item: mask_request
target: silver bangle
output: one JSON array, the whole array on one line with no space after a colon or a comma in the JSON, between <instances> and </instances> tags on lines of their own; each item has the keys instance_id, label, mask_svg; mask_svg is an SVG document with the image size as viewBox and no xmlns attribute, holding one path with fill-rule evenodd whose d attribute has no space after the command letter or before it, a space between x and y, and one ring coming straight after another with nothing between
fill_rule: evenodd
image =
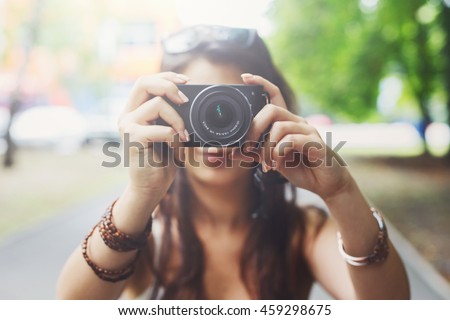
<instances>
[{"instance_id":1,"label":"silver bangle","mask_svg":"<svg viewBox=\"0 0 450 320\"><path fill-rule=\"evenodd\" d=\"M379 229L377 236L377 241L372 252L368 256L356 257L352 256L345 252L342 238L340 232L337 232L338 248L341 255L347 263L353 266L366 266L375 263L382 262L386 260L389 253L388 236L386 226L382 216L377 209L371 207L370 209L374 217L377 221Z\"/></svg>"}]
</instances>

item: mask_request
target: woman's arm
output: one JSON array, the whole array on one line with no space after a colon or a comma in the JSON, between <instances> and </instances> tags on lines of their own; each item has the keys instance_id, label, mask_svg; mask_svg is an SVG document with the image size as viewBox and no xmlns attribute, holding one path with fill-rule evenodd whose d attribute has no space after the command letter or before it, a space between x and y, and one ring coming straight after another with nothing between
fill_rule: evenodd
<instances>
[{"instance_id":1,"label":"woman's arm","mask_svg":"<svg viewBox=\"0 0 450 320\"><path fill-rule=\"evenodd\" d=\"M57 298L62 299L117 299L121 294L126 284L126 281L121 281L114 283L99 279L83 258L80 246L75 250L66 263L60 276L57 287ZM160 195L146 196L140 196L138 192L128 187L117 201L113 209L114 222L117 229L131 235L138 235L143 232L151 213L155 208L160 199ZM137 251L125 252L121 252L115 251L106 246L100 236L97 228L89 239L88 246L88 256L97 266L110 270L119 270L129 265L135 257Z\"/></svg>"},{"instance_id":2,"label":"woman's arm","mask_svg":"<svg viewBox=\"0 0 450 320\"><path fill-rule=\"evenodd\" d=\"M162 96L167 96L173 103L182 104L187 98L181 93L176 85L188 81L185 76L169 72L154 75L142 77L138 80L133 88L125 109L119 120L119 129L124 142L124 154L128 154L129 172L130 181L127 188L115 204L112 213L112 222L118 230L128 235L136 237L143 234L152 213L169 188L174 179L177 167L173 159L168 159L167 165L162 167L152 166L149 159L161 163L160 154L154 152L153 142L165 142L172 143L187 140L184 123L179 115ZM57 289L57 298L72 299L111 299L119 297L125 286L125 281L111 282L99 278L84 259L81 246L71 256L65 266L60 277ZM86 252L91 262L99 268L118 272L130 266L138 251L124 252L116 251L107 246L96 229L88 239ZM154 125L157 118L161 118L171 126ZM115 237L122 241L121 237Z\"/></svg>"},{"instance_id":3,"label":"woman's arm","mask_svg":"<svg viewBox=\"0 0 450 320\"><path fill-rule=\"evenodd\" d=\"M338 251L336 232L340 231L346 252L353 256L365 256L372 252L375 245L378 232L378 225L366 201L353 179L351 184L333 197L325 200L332 216L325 224L315 238L308 244L306 257L315 277L328 292L338 299L410 299L409 285L405 269L392 243L389 242L389 255L385 261L361 267L352 266L346 263Z\"/></svg>"},{"instance_id":4,"label":"woman's arm","mask_svg":"<svg viewBox=\"0 0 450 320\"><path fill-rule=\"evenodd\" d=\"M288 111L279 88L262 77L243 73L243 81L248 84L258 84L263 86L273 104L266 105L254 118L248 134L250 140L256 141L270 127L269 135L259 153L264 171L276 170L289 180L294 186L312 191L322 197L329 208L333 219L327 222L313 243L308 259L315 275L337 298L400 298L409 299L409 287L405 270L391 242L390 253L387 260L360 267L347 266L337 249L336 231L340 231L347 254L357 257L370 255L373 251L378 237L378 224L345 163L331 148L327 146L316 129L308 124L306 120ZM264 148L270 148L266 154Z\"/></svg>"}]
</instances>

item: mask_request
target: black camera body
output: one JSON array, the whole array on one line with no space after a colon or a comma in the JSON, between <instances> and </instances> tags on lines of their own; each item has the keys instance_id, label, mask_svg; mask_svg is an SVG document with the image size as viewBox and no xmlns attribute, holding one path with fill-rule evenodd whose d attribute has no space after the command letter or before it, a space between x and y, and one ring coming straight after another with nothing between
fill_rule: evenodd
<instances>
[{"instance_id":1,"label":"black camera body","mask_svg":"<svg viewBox=\"0 0 450 320\"><path fill-rule=\"evenodd\" d=\"M179 105L175 104L166 98L166 100L179 114L184 121L187 130L189 134L190 141L184 144L188 147L203 147L214 146L219 147L234 146L238 146L242 144L249 129L253 118L269 101L268 95L260 85L245 85L241 84L233 85L187 85L178 85L178 88L189 98L189 102ZM162 119L158 119L157 124L168 125Z\"/></svg>"}]
</instances>

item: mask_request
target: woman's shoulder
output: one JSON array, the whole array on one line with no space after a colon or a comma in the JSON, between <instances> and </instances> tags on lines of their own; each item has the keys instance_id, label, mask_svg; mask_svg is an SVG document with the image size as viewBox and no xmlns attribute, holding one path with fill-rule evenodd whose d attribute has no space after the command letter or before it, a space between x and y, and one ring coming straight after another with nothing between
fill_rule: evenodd
<instances>
[{"instance_id":1,"label":"woman's shoulder","mask_svg":"<svg viewBox=\"0 0 450 320\"><path fill-rule=\"evenodd\" d=\"M329 216L327 212L323 209L317 206L313 205L304 205L302 206L296 206L295 210L296 212L294 215L299 222L294 223L296 229L294 233L303 233L303 248L307 252L314 242L314 241L328 220Z\"/></svg>"},{"instance_id":2,"label":"woman's shoulder","mask_svg":"<svg viewBox=\"0 0 450 320\"><path fill-rule=\"evenodd\" d=\"M312 205L309 205L305 206L300 206L301 211L302 210L305 217L306 225L307 229L309 232L318 233L328 219L328 214L324 209L317 206Z\"/></svg>"},{"instance_id":3,"label":"woman's shoulder","mask_svg":"<svg viewBox=\"0 0 450 320\"><path fill-rule=\"evenodd\" d=\"M328 215L325 210L317 206L307 205L309 206L300 206L292 204L290 215L290 245L289 256L290 262L293 267L292 279L297 279L296 282L300 284L297 289L296 298L306 299L309 294L314 278L311 267L311 255L314 242L321 230L328 220Z\"/></svg>"},{"instance_id":4,"label":"woman's shoulder","mask_svg":"<svg viewBox=\"0 0 450 320\"><path fill-rule=\"evenodd\" d=\"M291 217L294 220L301 221L305 227L306 230L310 232L317 231L315 232L319 232L324 223L328 220L329 216L326 210L318 206L314 205L301 205L293 204L289 209Z\"/></svg>"}]
</instances>

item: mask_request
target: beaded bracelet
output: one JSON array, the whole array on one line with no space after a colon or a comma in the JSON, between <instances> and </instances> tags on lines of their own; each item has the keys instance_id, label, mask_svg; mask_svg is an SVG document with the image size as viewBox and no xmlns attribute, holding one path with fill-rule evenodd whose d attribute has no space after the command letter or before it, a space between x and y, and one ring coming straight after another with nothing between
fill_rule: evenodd
<instances>
[{"instance_id":1,"label":"beaded bracelet","mask_svg":"<svg viewBox=\"0 0 450 320\"><path fill-rule=\"evenodd\" d=\"M356 266L366 266L371 264L385 261L387 258L389 253L388 236L386 226L382 216L375 208L371 207L370 209L374 217L377 221L379 229L377 236L377 240L373 250L369 255L361 257L356 257L352 256L345 252L342 238L340 232L337 232L338 242L338 248L340 253L346 262L351 265Z\"/></svg>"},{"instance_id":2,"label":"beaded bracelet","mask_svg":"<svg viewBox=\"0 0 450 320\"><path fill-rule=\"evenodd\" d=\"M152 223L152 219L149 220L144 231L140 236L136 237L127 234L119 230L115 226L112 221L112 211L115 204L117 200L115 200L107 209L99 224L99 229L100 235L106 245L110 248L116 251L123 252L133 251L134 250L143 248L147 244L147 240L149 235L151 231Z\"/></svg>"},{"instance_id":3,"label":"beaded bracelet","mask_svg":"<svg viewBox=\"0 0 450 320\"><path fill-rule=\"evenodd\" d=\"M141 249L147 244L148 235L150 234L152 225L152 219L149 220L144 231L140 236L136 237L127 234L117 229L112 220L112 210L117 200L115 200L106 210L105 214L100 221L90 232L86 237L82 245L82 252L84 259L98 277L103 280L110 282L116 282L124 280L131 276L134 272L135 267L140 254ZM87 253L88 241L97 227L98 227L101 238L108 247L116 251L123 252L127 252L137 250L136 255L129 265L122 269L118 270L110 270L99 267L90 259Z\"/></svg>"},{"instance_id":4,"label":"beaded bracelet","mask_svg":"<svg viewBox=\"0 0 450 320\"><path fill-rule=\"evenodd\" d=\"M110 270L102 268L96 265L89 257L87 253L88 241L92 235L95 229L98 225L93 228L83 241L82 248L82 253L85 260L90 267L99 278L105 281L112 282L114 283L120 281L124 280L131 276L134 272L135 267L141 250L138 250L135 257L131 263L126 267L122 269L118 270Z\"/></svg>"}]
</instances>

